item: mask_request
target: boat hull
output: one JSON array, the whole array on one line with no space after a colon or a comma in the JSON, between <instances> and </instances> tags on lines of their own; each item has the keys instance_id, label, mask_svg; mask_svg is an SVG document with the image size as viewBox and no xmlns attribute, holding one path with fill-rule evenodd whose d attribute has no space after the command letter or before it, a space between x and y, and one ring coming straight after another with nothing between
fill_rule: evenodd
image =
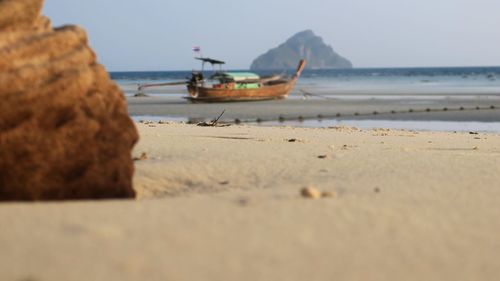
<instances>
[{"instance_id":1,"label":"boat hull","mask_svg":"<svg viewBox=\"0 0 500 281\"><path fill-rule=\"evenodd\" d=\"M227 89L200 87L188 86L188 91L190 95L187 99L196 102L219 102L242 101L257 101L262 100L283 99L287 97L295 85L296 79L290 79L292 80L273 85L265 85L259 88L253 89Z\"/></svg>"}]
</instances>

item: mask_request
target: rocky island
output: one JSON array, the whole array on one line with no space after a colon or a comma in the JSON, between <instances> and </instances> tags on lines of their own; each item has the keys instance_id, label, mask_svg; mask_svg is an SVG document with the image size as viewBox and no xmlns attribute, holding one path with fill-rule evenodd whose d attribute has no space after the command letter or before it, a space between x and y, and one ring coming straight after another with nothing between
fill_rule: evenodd
<instances>
[{"instance_id":1,"label":"rocky island","mask_svg":"<svg viewBox=\"0 0 500 281\"><path fill-rule=\"evenodd\" d=\"M321 69L344 68L352 68L352 62L336 53L331 46L325 44L322 38L314 34L313 30L305 30L294 35L284 43L262 55L253 61L251 68L253 70L271 70L292 69L297 66L297 62L301 59L307 59L306 69Z\"/></svg>"}]
</instances>

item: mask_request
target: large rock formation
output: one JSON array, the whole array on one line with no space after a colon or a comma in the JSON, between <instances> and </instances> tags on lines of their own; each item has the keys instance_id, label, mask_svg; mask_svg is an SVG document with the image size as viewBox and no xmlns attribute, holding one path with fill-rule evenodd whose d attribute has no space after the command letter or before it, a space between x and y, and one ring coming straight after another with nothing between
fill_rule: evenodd
<instances>
[{"instance_id":1,"label":"large rock formation","mask_svg":"<svg viewBox=\"0 0 500 281\"><path fill-rule=\"evenodd\" d=\"M321 37L317 36L310 30L306 30L298 33L276 48L270 50L253 61L251 68L253 70L272 70L291 69L295 68L300 59L307 59L306 69L322 69L345 68L352 68L352 63L336 53L331 46L326 45Z\"/></svg>"},{"instance_id":2,"label":"large rock formation","mask_svg":"<svg viewBox=\"0 0 500 281\"><path fill-rule=\"evenodd\" d=\"M72 25L53 29L47 17L40 16L43 0L0 0L0 200L43 200L109 198L128 198L136 196L132 187L133 165L130 152L138 137L135 127L128 115L124 96L101 65L97 63L95 53L89 48L85 31Z\"/></svg>"}]
</instances>

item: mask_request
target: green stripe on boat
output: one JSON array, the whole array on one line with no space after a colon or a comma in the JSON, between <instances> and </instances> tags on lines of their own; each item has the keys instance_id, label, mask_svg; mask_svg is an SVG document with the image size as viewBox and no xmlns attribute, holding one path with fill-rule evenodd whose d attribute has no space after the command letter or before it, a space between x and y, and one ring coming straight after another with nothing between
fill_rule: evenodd
<instances>
[{"instance_id":1,"label":"green stripe on boat","mask_svg":"<svg viewBox=\"0 0 500 281\"><path fill-rule=\"evenodd\" d=\"M257 74L248 72L227 72L223 74L237 82L238 81L254 79L258 79L260 78Z\"/></svg>"}]
</instances>

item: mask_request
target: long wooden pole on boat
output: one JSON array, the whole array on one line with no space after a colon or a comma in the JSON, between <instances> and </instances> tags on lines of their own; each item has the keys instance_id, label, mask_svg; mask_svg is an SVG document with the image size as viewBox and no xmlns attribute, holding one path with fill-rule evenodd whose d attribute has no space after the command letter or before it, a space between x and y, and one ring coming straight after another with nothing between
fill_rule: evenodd
<instances>
[{"instance_id":1,"label":"long wooden pole on boat","mask_svg":"<svg viewBox=\"0 0 500 281\"><path fill-rule=\"evenodd\" d=\"M301 74L304 69L306 64L306 60L305 59L301 59L299 62L294 78L295 79L297 79Z\"/></svg>"},{"instance_id":2,"label":"long wooden pole on boat","mask_svg":"<svg viewBox=\"0 0 500 281\"><path fill-rule=\"evenodd\" d=\"M140 84L138 87L138 91L140 91L146 88L151 87L164 86L168 86L185 85L189 83L190 82L184 81L180 81L176 82L169 82L165 83L147 84Z\"/></svg>"}]
</instances>

